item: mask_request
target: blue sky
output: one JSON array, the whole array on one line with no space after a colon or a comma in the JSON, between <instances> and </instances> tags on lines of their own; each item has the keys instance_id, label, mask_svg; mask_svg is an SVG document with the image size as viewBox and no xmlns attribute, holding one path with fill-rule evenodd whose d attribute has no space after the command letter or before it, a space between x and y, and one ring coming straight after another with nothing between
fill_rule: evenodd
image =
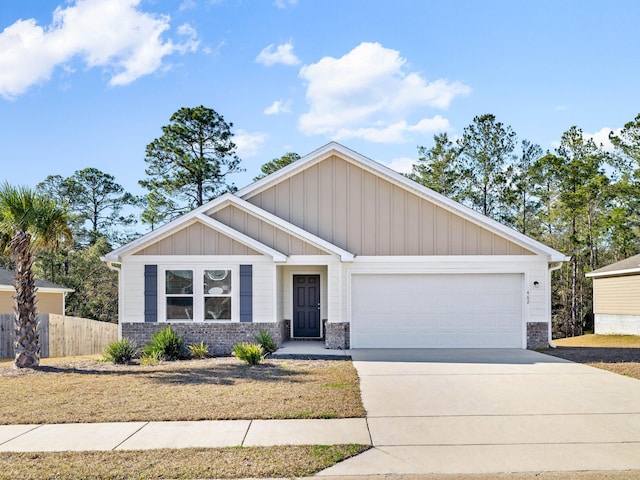
<instances>
[{"instance_id":1,"label":"blue sky","mask_svg":"<svg viewBox=\"0 0 640 480\"><path fill-rule=\"evenodd\" d=\"M445 130L455 137L478 115L491 112L525 138L551 150L564 131L576 124L599 142L640 113L638 45L640 2L628 1L405 0L36 0L22 1L0 0L0 178L15 184L34 186L50 174L70 175L76 170L91 166L111 174L130 192L143 193L136 181L144 177L144 147L159 135L173 112L184 106L206 105L232 123L245 172L233 178L239 188L250 182L263 163L290 151L304 155L333 140L403 172L417 157L417 145L431 146L433 135Z\"/></svg>"}]
</instances>

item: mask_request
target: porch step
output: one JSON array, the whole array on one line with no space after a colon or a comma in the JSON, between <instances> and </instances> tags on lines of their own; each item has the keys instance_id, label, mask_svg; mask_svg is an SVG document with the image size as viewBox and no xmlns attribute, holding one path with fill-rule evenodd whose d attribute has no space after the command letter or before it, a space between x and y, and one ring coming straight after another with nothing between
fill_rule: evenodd
<instances>
[{"instance_id":1,"label":"porch step","mask_svg":"<svg viewBox=\"0 0 640 480\"><path fill-rule=\"evenodd\" d=\"M280 359L308 359L313 360L317 359L326 360L342 360L351 359L350 350L330 349L325 348L324 341L300 340L290 340L283 343L277 351L269 355L269 358Z\"/></svg>"}]
</instances>

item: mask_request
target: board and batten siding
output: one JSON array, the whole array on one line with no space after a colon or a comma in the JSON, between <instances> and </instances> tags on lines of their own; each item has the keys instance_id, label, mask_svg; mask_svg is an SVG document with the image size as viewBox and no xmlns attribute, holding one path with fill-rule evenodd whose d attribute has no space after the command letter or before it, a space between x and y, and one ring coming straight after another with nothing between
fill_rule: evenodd
<instances>
[{"instance_id":1,"label":"board and batten siding","mask_svg":"<svg viewBox=\"0 0 640 480\"><path fill-rule=\"evenodd\" d=\"M227 206L221 210L213 213L211 216L222 223L286 255L327 255L328 253L292 235L287 233L263 220L234 206Z\"/></svg>"},{"instance_id":2,"label":"board and batten siding","mask_svg":"<svg viewBox=\"0 0 640 480\"><path fill-rule=\"evenodd\" d=\"M274 284L275 266L271 258L262 255L250 256L229 256L222 259L214 259L204 256L187 256L173 257L156 255L154 256L133 256L123 259L121 266L121 280L119 293L122 297L122 311L120 315L121 322L144 322L144 306L145 300L144 289L145 265L157 265L159 276L165 268L185 269L194 268L215 268L221 265L252 265L253 298L252 309L252 322L275 322L274 296L275 297ZM163 292L159 292L158 301L164 301ZM239 301L239 291L234 298ZM157 321L164 321L159 317Z\"/></svg>"},{"instance_id":3,"label":"board and batten siding","mask_svg":"<svg viewBox=\"0 0 640 480\"><path fill-rule=\"evenodd\" d=\"M337 156L333 156L319 162L263 191L249 194L245 200L356 255L366 256L469 255L529 255L533 253L510 241L434 204L403 188Z\"/></svg>"},{"instance_id":4,"label":"board and batten siding","mask_svg":"<svg viewBox=\"0 0 640 480\"><path fill-rule=\"evenodd\" d=\"M200 223L194 223L154 243L135 253L136 256L149 255L261 255L260 253L237 241Z\"/></svg>"},{"instance_id":5,"label":"board and batten siding","mask_svg":"<svg viewBox=\"0 0 640 480\"><path fill-rule=\"evenodd\" d=\"M640 315L640 287L640 275L623 276L598 278L593 278L594 314L600 314L629 315Z\"/></svg>"}]
</instances>

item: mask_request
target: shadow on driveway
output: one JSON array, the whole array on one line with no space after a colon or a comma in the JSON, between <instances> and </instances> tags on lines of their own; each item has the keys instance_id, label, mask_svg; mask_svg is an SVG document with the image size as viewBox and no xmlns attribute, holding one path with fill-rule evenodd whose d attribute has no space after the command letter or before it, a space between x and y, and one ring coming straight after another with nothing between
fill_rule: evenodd
<instances>
[{"instance_id":1,"label":"shadow on driveway","mask_svg":"<svg viewBox=\"0 0 640 480\"><path fill-rule=\"evenodd\" d=\"M470 364L517 365L529 365L543 363L567 363L561 358L541 354L537 352L520 349L351 349L350 353L353 361L374 362L392 362Z\"/></svg>"}]
</instances>

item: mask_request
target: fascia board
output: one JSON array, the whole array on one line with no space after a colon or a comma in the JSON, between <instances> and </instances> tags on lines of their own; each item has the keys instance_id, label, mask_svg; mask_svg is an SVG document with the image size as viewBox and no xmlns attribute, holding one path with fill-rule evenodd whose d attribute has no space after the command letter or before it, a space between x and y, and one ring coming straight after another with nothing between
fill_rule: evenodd
<instances>
[{"instance_id":1,"label":"fascia board","mask_svg":"<svg viewBox=\"0 0 640 480\"><path fill-rule=\"evenodd\" d=\"M140 250L153 243L161 240L169 236L179 230L196 222L192 215L186 213L186 215L166 224L119 248L101 257L104 262L121 262L122 256L130 255Z\"/></svg>"},{"instance_id":2,"label":"fascia board","mask_svg":"<svg viewBox=\"0 0 640 480\"><path fill-rule=\"evenodd\" d=\"M202 223L217 231L218 231L249 247L273 258L274 262L286 262L287 256L280 252L224 224L206 215L199 213L196 218Z\"/></svg>"},{"instance_id":3,"label":"fascia board","mask_svg":"<svg viewBox=\"0 0 640 480\"><path fill-rule=\"evenodd\" d=\"M288 166L236 192L237 197L245 198L250 195L254 195L307 168L333 153L337 154L345 160L365 168L372 174L385 178L400 187L406 189L431 202L496 234L506 238L524 248L549 257L549 262L567 262L565 255L539 242L469 208L421 185L396 172L391 169L336 142L331 142Z\"/></svg>"},{"instance_id":4,"label":"fascia board","mask_svg":"<svg viewBox=\"0 0 640 480\"><path fill-rule=\"evenodd\" d=\"M408 190L456 215L461 217L496 234L506 238L522 247L540 254L549 255L549 262L563 262L567 260L565 255L547 246L480 213L445 196L427 188L415 182L385 166L365 157L361 156L357 160L373 173L386 178L396 185Z\"/></svg>"},{"instance_id":5,"label":"fascia board","mask_svg":"<svg viewBox=\"0 0 640 480\"><path fill-rule=\"evenodd\" d=\"M132 254L150 244L166 237L178 230L193 223L195 217L202 213L212 209L218 204L227 200L233 194L227 193L191 211L150 232L104 255L101 259L106 262L120 262L123 256Z\"/></svg>"},{"instance_id":6,"label":"fascia board","mask_svg":"<svg viewBox=\"0 0 640 480\"><path fill-rule=\"evenodd\" d=\"M71 293L76 290L65 287L56 288L52 287L36 287L36 291L44 293ZM15 292L15 287L7 285L0 285L0 291L6 291Z\"/></svg>"},{"instance_id":7,"label":"fascia board","mask_svg":"<svg viewBox=\"0 0 640 480\"><path fill-rule=\"evenodd\" d=\"M620 276L629 275L637 273L640 273L640 268L631 268L633 269L616 270L612 271L600 272L591 272L584 275L589 278L607 277Z\"/></svg>"},{"instance_id":8,"label":"fascia board","mask_svg":"<svg viewBox=\"0 0 640 480\"><path fill-rule=\"evenodd\" d=\"M243 199L251 194L255 194L268 188L291 176L301 170L305 169L312 164L316 163L326 156L330 152L338 147L346 148L335 142L331 142L308 154L296 161L265 177L250 184L236 192L234 195Z\"/></svg>"},{"instance_id":9,"label":"fascia board","mask_svg":"<svg viewBox=\"0 0 640 480\"><path fill-rule=\"evenodd\" d=\"M233 198L228 201L239 208L248 212L278 228L279 228L303 240L331 253L338 255L342 261L347 262L353 261L355 255L325 240L270 213L238 197Z\"/></svg>"}]
</instances>

